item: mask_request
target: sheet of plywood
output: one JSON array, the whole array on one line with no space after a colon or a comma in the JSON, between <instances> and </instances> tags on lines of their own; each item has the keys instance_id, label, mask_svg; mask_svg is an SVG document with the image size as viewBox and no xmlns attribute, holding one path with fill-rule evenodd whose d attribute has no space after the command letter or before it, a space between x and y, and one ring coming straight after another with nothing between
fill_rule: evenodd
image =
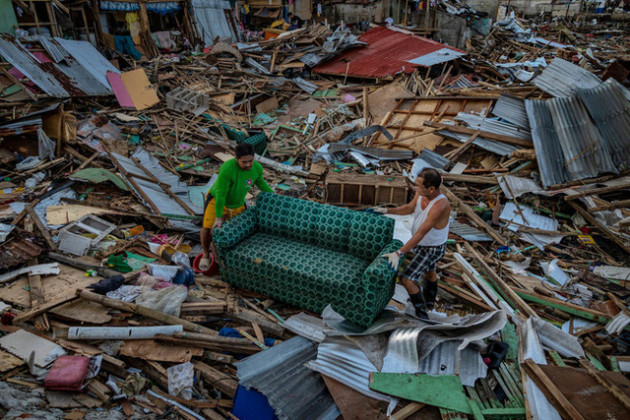
<instances>
[{"instance_id":1,"label":"sheet of plywood","mask_svg":"<svg viewBox=\"0 0 630 420\"><path fill-rule=\"evenodd\" d=\"M60 274L55 276L49 276L42 278L42 290L45 302L59 300L66 297L75 295L75 291L80 288L84 288L88 285L98 281L101 277L85 277L84 272L60 263ZM0 290L3 301L11 303L26 308L31 307L30 297L30 293L28 289L28 278L24 277L13 282Z\"/></svg>"},{"instance_id":2,"label":"sheet of plywood","mask_svg":"<svg viewBox=\"0 0 630 420\"><path fill-rule=\"evenodd\" d=\"M111 213L116 211L95 207L82 205L66 204L54 206L46 206L46 220L49 225L64 225L75 221L88 214L101 215Z\"/></svg>"},{"instance_id":3,"label":"sheet of plywood","mask_svg":"<svg viewBox=\"0 0 630 420\"><path fill-rule=\"evenodd\" d=\"M142 68L137 69L121 74L121 79L131 99L136 110L142 110L150 107L156 104L160 101L145 72Z\"/></svg>"},{"instance_id":4,"label":"sheet of plywood","mask_svg":"<svg viewBox=\"0 0 630 420\"><path fill-rule=\"evenodd\" d=\"M50 312L61 317L69 320L94 324L104 324L109 322L112 318L109 314L109 308L99 304L99 303L82 300L77 300L53 309Z\"/></svg>"},{"instance_id":5,"label":"sheet of plywood","mask_svg":"<svg viewBox=\"0 0 630 420\"><path fill-rule=\"evenodd\" d=\"M130 96L125 87L120 74L112 72L107 72L106 76L109 83L112 89L119 104L122 108L129 109L134 109L134 104Z\"/></svg>"},{"instance_id":6,"label":"sheet of plywood","mask_svg":"<svg viewBox=\"0 0 630 420\"><path fill-rule=\"evenodd\" d=\"M128 340L120 349L120 354L126 356L135 357L147 360L166 362L173 362L180 363L189 362L193 356L203 356L203 349L169 345L152 340Z\"/></svg>"},{"instance_id":7,"label":"sheet of plywood","mask_svg":"<svg viewBox=\"0 0 630 420\"><path fill-rule=\"evenodd\" d=\"M369 112L372 117L372 121L379 124L383 119L395 106L398 98L408 98L414 95L406 89L399 83L393 82L376 90L368 95L368 104Z\"/></svg>"},{"instance_id":8,"label":"sheet of plywood","mask_svg":"<svg viewBox=\"0 0 630 420\"><path fill-rule=\"evenodd\" d=\"M583 417L590 420L603 420L628 418L629 412L620 401L611 394L583 369L546 365L548 366L539 365L545 374ZM630 381L620 372L601 371L600 374L604 376L630 397Z\"/></svg>"},{"instance_id":9,"label":"sheet of plywood","mask_svg":"<svg viewBox=\"0 0 630 420\"><path fill-rule=\"evenodd\" d=\"M277 108L279 105L277 98L273 95L272 97L256 105L256 112L259 113L265 113L273 110Z\"/></svg>"},{"instance_id":10,"label":"sheet of plywood","mask_svg":"<svg viewBox=\"0 0 630 420\"><path fill-rule=\"evenodd\" d=\"M0 373L3 373L15 368L24 364L24 361L17 357L7 352L0 350Z\"/></svg>"}]
</instances>

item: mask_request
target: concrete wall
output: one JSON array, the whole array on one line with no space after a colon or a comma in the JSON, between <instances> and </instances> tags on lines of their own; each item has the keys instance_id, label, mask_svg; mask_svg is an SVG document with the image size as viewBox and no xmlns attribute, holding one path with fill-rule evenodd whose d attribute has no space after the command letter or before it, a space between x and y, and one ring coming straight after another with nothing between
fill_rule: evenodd
<instances>
[{"instance_id":1,"label":"concrete wall","mask_svg":"<svg viewBox=\"0 0 630 420\"><path fill-rule=\"evenodd\" d=\"M440 28L440 30L434 34L433 39L437 41L453 47L463 49L467 38L470 38L471 34L471 30L467 25L465 18L443 12L438 12L436 19L436 28Z\"/></svg>"},{"instance_id":2,"label":"concrete wall","mask_svg":"<svg viewBox=\"0 0 630 420\"><path fill-rule=\"evenodd\" d=\"M326 7L325 15L329 20L329 22L339 22L342 20L346 23L354 23L367 21L370 22L383 22L385 18L383 14L383 1L379 1L374 3L366 5L356 4L335 4L331 7ZM316 13L316 7L314 4L314 13Z\"/></svg>"},{"instance_id":3,"label":"concrete wall","mask_svg":"<svg viewBox=\"0 0 630 420\"><path fill-rule=\"evenodd\" d=\"M494 19L498 3L498 0L464 0L463 3L469 6L478 11L487 13L490 18Z\"/></svg>"}]
</instances>

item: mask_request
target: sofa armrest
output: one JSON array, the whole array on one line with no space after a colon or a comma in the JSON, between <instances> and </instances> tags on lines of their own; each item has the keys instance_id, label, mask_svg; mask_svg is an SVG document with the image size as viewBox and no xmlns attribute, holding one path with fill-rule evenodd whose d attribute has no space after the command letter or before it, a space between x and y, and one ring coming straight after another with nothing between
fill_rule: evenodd
<instances>
[{"instance_id":1,"label":"sofa armrest","mask_svg":"<svg viewBox=\"0 0 630 420\"><path fill-rule=\"evenodd\" d=\"M363 286L368 293L377 291L377 290L386 286L396 274L396 271L389 267L387 258L382 258L383 255L394 252L402 247L403 243L399 240L391 240L380 252L376 258L366 269L362 277Z\"/></svg>"},{"instance_id":2,"label":"sofa armrest","mask_svg":"<svg viewBox=\"0 0 630 420\"><path fill-rule=\"evenodd\" d=\"M241 242L253 233L257 229L258 225L257 214L259 210L255 207L250 207L242 213L223 224L221 228L215 229L212 234L212 238L215 245L220 256L235 245Z\"/></svg>"}]
</instances>

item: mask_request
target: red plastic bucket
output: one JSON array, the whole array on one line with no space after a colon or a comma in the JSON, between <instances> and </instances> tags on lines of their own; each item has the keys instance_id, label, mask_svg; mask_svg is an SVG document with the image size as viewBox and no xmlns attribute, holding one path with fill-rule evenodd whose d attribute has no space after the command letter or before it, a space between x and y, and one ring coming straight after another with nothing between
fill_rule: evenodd
<instances>
[{"instance_id":1,"label":"red plastic bucket","mask_svg":"<svg viewBox=\"0 0 630 420\"><path fill-rule=\"evenodd\" d=\"M218 273L218 263L216 262L212 253L210 253L209 257L210 261L210 265L208 270L204 272L199 269L199 265L202 258L204 254L200 254L193 260L193 268L195 272L203 274L207 276L212 276Z\"/></svg>"}]
</instances>

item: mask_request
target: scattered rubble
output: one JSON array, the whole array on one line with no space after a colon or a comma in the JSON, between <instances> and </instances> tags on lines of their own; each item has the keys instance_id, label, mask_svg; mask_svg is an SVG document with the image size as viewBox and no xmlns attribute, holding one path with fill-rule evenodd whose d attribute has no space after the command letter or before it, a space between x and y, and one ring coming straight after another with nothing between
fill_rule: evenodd
<instances>
[{"instance_id":1,"label":"scattered rubble","mask_svg":"<svg viewBox=\"0 0 630 420\"><path fill-rule=\"evenodd\" d=\"M4 59L0 84L0 412L4 418L289 418L589 418L625 418L630 410L630 311L630 92L627 11L573 6L542 8L534 18L506 2L498 2L492 15L456 0L399 4L388 22L333 23L328 17L336 4L314 5L306 17L286 21L282 3L247 1L232 8L203 1L131 3L104 1L74 6L57 1L15 3L24 13L16 23L21 29L0 35L0 54ZM337 301L315 313L301 299L270 296L235 286L218 272L198 272L199 234L208 191L240 143L252 144L270 186L279 195L363 211L374 206L396 206L410 202L416 174L423 168L436 168L443 176L442 190L453 207L446 255L440 263L438 303L425 322L416 318L406 290L398 284L380 316L340 304L348 290L336 285ZM445 18L461 20L463 37L458 49L449 44L440 24ZM410 217L392 215L395 241L410 239ZM126 29L106 32L98 9L124 20ZM61 12L75 28L74 39L67 39L67 22L54 18ZM348 323L346 319L370 319L366 329ZM70 11L82 14L83 26L70 19ZM246 205L255 205L258 190L252 190ZM336 262L321 260L310 265L328 267ZM169 29L156 31L154 17Z\"/></svg>"}]
</instances>

